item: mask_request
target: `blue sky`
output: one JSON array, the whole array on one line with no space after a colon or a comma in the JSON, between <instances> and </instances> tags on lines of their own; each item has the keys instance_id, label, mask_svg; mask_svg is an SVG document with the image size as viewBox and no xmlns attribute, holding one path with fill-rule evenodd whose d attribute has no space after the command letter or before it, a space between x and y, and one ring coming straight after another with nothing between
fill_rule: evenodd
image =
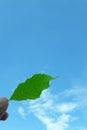
<instances>
[{"instance_id":1,"label":"blue sky","mask_svg":"<svg viewBox=\"0 0 87 130\"><path fill-rule=\"evenodd\" d=\"M31 76L35 73L46 73L55 76L60 74L61 78L56 80L51 83L51 87L46 91L42 92L41 98L35 101L17 102L9 102L9 106L8 110L9 116L8 120L4 122L0 122L0 129L3 130L9 129L10 130L16 130L20 129L23 130L27 129L34 130L69 130L87 130L87 117L84 115L87 115L87 0L72 0L74 1L64 0L59 1L57 0L43 0L45 1L36 0L28 1L18 0L12 1L14 0L4 0L0 2L0 87L1 85L0 97L5 96L9 98L16 87L18 83L22 82L27 78Z\"/></svg>"}]
</instances>

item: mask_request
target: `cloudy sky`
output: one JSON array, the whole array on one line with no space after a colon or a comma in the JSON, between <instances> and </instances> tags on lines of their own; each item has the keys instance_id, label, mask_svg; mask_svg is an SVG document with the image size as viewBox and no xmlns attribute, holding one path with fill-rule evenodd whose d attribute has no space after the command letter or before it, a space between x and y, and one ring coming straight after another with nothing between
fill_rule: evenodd
<instances>
[{"instance_id":1,"label":"cloudy sky","mask_svg":"<svg viewBox=\"0 0 87 130\"><path fill-rule=\"evenodd\" d=\"M0 2L0 86L1 90L0 93L0 97L5 96L9 99L12 93L18 84L26 79L36 73L46 73L53 76L60 76L60 78L55 80L50 83L50 88L42 93L40 98L34 101L31 100L18 102L16 101L10 101L8 109L9 116L8 120L4 122L0 122L0 130L19 130L17 129L26 130L54 130L87 130L87 83L87 0L72 0L74 1L66 0L60 0L62 1L54 0L43 0L45 1L35 0L30 1L28 0L14 0L4 0Z\"/></svg>"}]
</instances>

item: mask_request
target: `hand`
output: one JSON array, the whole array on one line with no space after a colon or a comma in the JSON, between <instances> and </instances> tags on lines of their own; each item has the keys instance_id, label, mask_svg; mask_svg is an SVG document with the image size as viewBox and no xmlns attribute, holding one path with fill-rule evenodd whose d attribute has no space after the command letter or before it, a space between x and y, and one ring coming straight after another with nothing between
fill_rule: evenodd
<instances>
[{"instance_id":1,"label":"hand","mask_svg":"<svg viewBox=\"0 0 87 130\"><path fill-rule=\"evenodd\" d=\"M0 120L6 120L8 116L8 113L6 112L8 105L8 99L4 97L2 98L0 98Z\"/></svg>"}]
</instances>

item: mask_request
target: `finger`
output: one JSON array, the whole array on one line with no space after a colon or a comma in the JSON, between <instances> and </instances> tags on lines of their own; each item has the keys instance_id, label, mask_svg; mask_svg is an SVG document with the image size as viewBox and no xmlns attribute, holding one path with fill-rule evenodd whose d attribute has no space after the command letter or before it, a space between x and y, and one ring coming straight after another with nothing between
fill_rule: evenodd
<instances>
[{"instance_id":1,"label":"finger","mask_svg":"<svg viewBox=\"0 0 87 130\"><path fill-rule=\"evenodd\" d=\"M4 114L8 106L8 102L7 98L4 97L0 99L0 118L3 117Z\"/></svg>"},{"instance_id":2,"label":"finger","mask_svg":"<svg viewBox=\"0 0 87 130\"><path fill-rule=\"evenodd\" d=\"M0 120L4 120L3 121L7 119L8 117L8 113L6 112L1 118Z\"/></svg>"}]
</instances>

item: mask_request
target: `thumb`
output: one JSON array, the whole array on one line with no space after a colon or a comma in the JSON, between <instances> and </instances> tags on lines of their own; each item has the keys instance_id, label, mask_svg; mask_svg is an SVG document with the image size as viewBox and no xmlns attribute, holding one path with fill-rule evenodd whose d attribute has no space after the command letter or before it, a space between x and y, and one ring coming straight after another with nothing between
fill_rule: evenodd
<instances>
[{"instance_id":1,"label":"thumb","mask_svg":"<svg viewBox=\"0 0 87 130\"><path fill-rule=\"evenodd\" d=\"M6 111L8 106L8 99L4 97L2 98L0 98L0 120L2 118Z\"/></svg>"}]
</instances>

